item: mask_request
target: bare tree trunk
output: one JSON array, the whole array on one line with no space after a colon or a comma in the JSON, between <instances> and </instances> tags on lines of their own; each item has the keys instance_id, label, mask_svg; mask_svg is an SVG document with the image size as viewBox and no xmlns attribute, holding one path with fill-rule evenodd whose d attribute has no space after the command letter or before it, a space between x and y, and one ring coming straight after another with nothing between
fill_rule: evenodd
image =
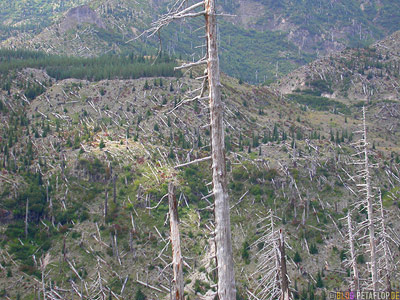
<instances>
[{"instance_id":1,"label":"bare tree trunk","mask_svg":"<svg viewBox=\"0 0 400 300\"><path fill-rule=\"evenodd\" d=\"M218 294L219 300L232 300L236 299L236 293L232 251L229 206L229 198L227 189L225 155L224 134L223 121L223 104L221 100L221 90L219 62L217 44L217 25L215 5L215 0L205 0L205 8L206 32L208 48L208 72L209 94L210 108L212 157L213 181L213 192L215 199L215 211L214 209L216 227L215 232L216 253L218 276Z\"/></svg>"},{"instance_id":2,"label":"bare tree trunk","mask_svg":"<svg viewBox=\"0 0 400 300\"><path fill-rule=\"evenodd\" d=\"M29 200L27 197L26 205L26 209L25 224L25 238L27 238L28 234L28 226L29 210Z\"/></svg>"},{"instance_id":3,"label":"bare tree trunk","mask_svg":"<svg viewBox=\"0 0 400 300\"><path fill-rule=\"evenodd\" d=\"M355 291L359 291L359 276L357 264L356 259L353 231L351 217L351 213L349 212L347 217L348 225L348 230L349 242L351 259L351 263L353 271L353 290Z\"/></svg>"},{"instance_id":4,"label":"bare tree trunk","mask_svg":"<svg viewBox=\"0 0 400 300\"><path fill-rule=\"evenodd\" d=\"M106 188L105 192L105 196L104 211L104 218L108 217L107 216L108 210L108 192Z\"/></svg>"},{"instance_id":5,"label":"bare tree trunk","mask_svg":"<svg viewBox=\"0 0 400 300\"><path fill-rule=\"evenodd\" d=\"M364 172L366 195L366 200L368 217L369 229L370 246L371 260L371 265L372 285L373 291L378 291L378 284L377 271L376 256L375 233L375 229L373 221L373 199L371 193L371 184L369 168L368 148L367 135L366 122L365 111L365 107L363 107L363 124L364 146Z\"/></svg>"},{"instance_id":6,"label":"bare tree trunk","mask_svg":"<svg viewBox=\"0 0 400 300\"><path fill-rule=\"evenodd\" d=\"M63 258L65 263L66 259L66 250L67 252L66 247L66 240L64 236L63 243Z\"/></svg>"},{"instance_id":7,"label":"bare tree trunk","mask_svg":"<svg viewBox=\"0 0 400 300\"><path fill-rule=\"evenodd\" d=\"M133 232L134 231L130 230L129 241L130 252L133 252Z\"/></svg>"},{"instance_id":8,"label":"bare tree trunk","mask_svg":"<svg viewBox=\"0 0 400 300\"><path fill-rule=\"evenodd\" d=\"M281 300L289 300L290 298L289 285L287 273L286 258L284 241L283 232L281 228L280 232L279 243L280 258L281 278L281 289L282 293L281 296Z\"/></svg>"},{"instance_id":9,"label":"bare tree trunk","mask_svg":"<svg viewBox=\"0 0 400 300\"><path fill-rule=\"evenodd\" d=\"M116 203L116 181L117 177L118 176L114 175L113 180L113 199L115 205Z\"/></svg>"},{"instance_id":10,"label":"bare tree trunk","mask_svg":"<svg viewBox=\"0 0 400 300\"><path fill-rule=\"evenodd\" d=\"M386 287L386 291L390 293L392 292L390 273L391 273L391 263L389 258L390 252L387 237L387 233L386 229L384 212L382 198L381 191L379 188L380 214L381 212L380 218L382 230L382 236L383 242L382 240L383 246L385 263L385 267Z\"/></svg>"},{"instance_id":11,"label":"bare tree trunk","mask_svg":"<svg viewBox=\"0 0 400 300\"><path fill-rule=\"evenodd\" d=\"M111 244L113 252L113 257L117 256L116 255L115 244L114 236L112 232L110 230L110 236Z\"/></svg>"},{"instance_id":12,"label":"bare tree trunk","mask_svg":"<svg viewBox=\"0 0 400 300\"><path fill-rule=\"evenodd\" d=\"M42 287L43 293L43 299L46 300L46 293L45 284L45 280L44 276L45 278L44 271L45 273L44 266L41 266L42 269L41 272Z\"/></svg>"},{"instance_id":13,"label":"bare tree trunk","mask_svg":"<svg viewBox=\"0 0 400 300\"><path fill-rule=\"evenodd\" d=\"M61 154L62 156L61 170L62 180L64 180L65 176L65 163L63 154Z\"/></svg>"},{"instance_id":14,"label":"bare tree trunk","mask_svg":"<svg viewBox=\"0 0 400 300\"><path fill-rule=\"evenodd\" d=\"M174 276L173 283L173 295L172 299L179 300L184 300L184 294L183 267L183 263L181 253L180 239L179 228L178 221L179 223L178 214L178 208L177 201L175 195L175 189L174 184L170 181L168 188L169 207L170 221L170 235L172 250L173 258L172 260Z\"/></svg>"},{"instance_id":15,"label":"bare tree trunk","mask_svg":"<svg viewBox=\"0 0 400 300\"><path fill-rule=\"evenodd\" d=\"M52 200L53 199L49 198L49 208L50 220L53 226L54 226L54 218L53 205Z\"/></svg>"}]
</instances>

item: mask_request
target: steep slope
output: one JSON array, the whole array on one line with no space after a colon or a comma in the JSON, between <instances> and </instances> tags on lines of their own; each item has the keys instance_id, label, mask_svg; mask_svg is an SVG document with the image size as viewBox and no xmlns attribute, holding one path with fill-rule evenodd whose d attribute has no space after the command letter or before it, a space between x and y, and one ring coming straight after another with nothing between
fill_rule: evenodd
<instances>
[{"instance_id":1,"label":"steep slope","mask_svg":"<svg viewBox=\"0 0 400 300\"><path fill-rule=\"evenodd\" d=\"M252 0L246 1L222 1L222 7L232 12L238 13L239 17L235 22L260 31L265 30L282 31L290 33L289 40L293 41L298 47L308 52L318 50L325 53L342 49L346 46L353 46L365 44L368 40L380 38L397 30L400 19L396 11L400 5L391 1L377 1L373 0L349 1L310 0L304 1L278 1L266 0L256 1Z\"/></svg>"},{"instance_id":2,"label":"steep slope","mask_svg":"<svg viewBox=\"0 0 400 300\"><path fill-rule=\"evenodd\" d=\"M83 4L87 0L56 1L50 0L45 0L41 1L2 1L0 4L0 41L15 36L19 33L24 34L37 34L46 27L52 24L55 18L70 8Z\"/></svg>"},{"instance_id":3,"label":"steep slope","mask_svg":"<svg viewBox=\"0 0 400 300\"><path fill-rule=\"evenodd\" d=\"M399 22L399 3L391 1L370 1L353 0L348 2L324 0L292 1L279 1L230 0L220 2L219 10L237 15L237 17L222 18L219 29L222 68L230 75L255 83L270 82L321 55L341 50L348 46L366 45L396 30ZM46 29L39 34L29 31L17 36L14 35L1 43L2 47L24 47L43 50L47 52L89 56L135 49L139 53L143 51L155 51L158 39L143 40L127 43L149 26L150 22L162 13L169 2L165 0L159 1L94 0L86 2L105 26L93 26L85 22L64 32L61 25L69 20L67 13L61 16L58 9L52 26L45 22ZM201 47L203 42L195 30L201 26L201 20L180 22L166 29L162 35L163 47L169 54L182 55L186 58L200 58L205 49ZM22 17L21 13L28 9L20 1L15 2L26 9L16 9L11 15ZM48 16L49 10L42 9L44 15ZM10 36L11 30L5 37Z\"/></svg>"},{"instance_id":4,"label":"steep slope","mask_svg":"<svg viewBox=\"0 0 400 300\"><path fill-rule=\"evenodd\" d=\"M92 81L71 78L56 81L43 70L23 68L2 75L1 82L6 83L0 92L1 132L0 255L2 296L32 298L41 287L41 269L45 273L44 282L48 293L58 293L65 298L77 297L81 293L90 298L99 293L116 298L167 298L171 276L168 240L167 205L164 197L168 181L174 180L178 187L183 251L185 259L185 289L191 299L198 299L215 290L215 263L213 255L209 161L176 170L174 166L209 154L208 104L204 101L183 103L184 95L200 86L194 78L203 74L198 69L179 77L160 77L123 80L119 79ZM258 249L264 245L248 248L260 234L256 220L272 208L278 218L277 227L284 228L287 236L289 269L293 292L308 299L334 289L347 289L350 279L347 273L345 231L341 221L355 197L346 187L353 184L346 174L356 172L348 163L354 151L350 145L357 137L350 133L358 129L360 109L333 100L320 110L288 101L266 88L237 83L237 79L223 76L223 97L225 105L226 136L235 268L240 298L246 299L247 289L253 290ZM375 147L371 151L371 159L380 165L372 171L374 184L382 186L388 221L394 233L399 230L398 172L400 165L398 138L384 128L385 124L374 112L373 106L368 114L370 138ZM368 258L366 254L360 259L361 275L366 279ZM24 233L27 202L28 206L28 233ZM311 284L319 275L322 284ZM343 114L336 114L335 108L343 109ZM106 198L108 210L104 217Z\"/></svg>"},{"instance_id":5,"label":"steep slope","mask_svg":"<svg viewBox=\"0 0 400 300\"><path fill-rule=\"evenodd\" d=\"M311 90L316 93L323 94L331 98L341 99L346 102L354 103L359 101L394 100L399 100L400 57L399 53L400 37L400 30L381 41L367 48L349 49L343 51L318 60L303 67L283 78L279 82L276 86L281 92L285 94L301 90Z\"/></svg>"}]
</instances>

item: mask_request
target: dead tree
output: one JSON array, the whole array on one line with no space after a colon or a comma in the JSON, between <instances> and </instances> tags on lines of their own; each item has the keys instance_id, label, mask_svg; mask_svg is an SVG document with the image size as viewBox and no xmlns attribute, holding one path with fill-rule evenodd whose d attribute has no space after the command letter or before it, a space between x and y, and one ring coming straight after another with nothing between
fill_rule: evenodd
<instances>
[{"instance_id":1,"label":"dead tree","mask_svg":"<svg viewBox=\"0 0 400 300\"><path fill-rule=\"evenodd\" d=\"M26 204L26 208L25 223L25 238L29 237L28 236L28 225L29 221L28 223L29 215L29 199L27 198Z\"/></svg>"},{"instance_id":2,"label":"dead tree","mask_svg":"<svg viewBox=\"0 0 400 300\"><path fill-rule=\"evenodd\" d=\"M106 187L105 191L105 195L104 210L104 218L108 217L107 216L108 210L108 191Z\"/></svg>"},{"instance_id":3,"label":"dead tree","mask_svg":"<svg viewBox=\"0 0 400 300\"><path fill-rule=\"evenodd\" d=\"M117 175L114 175L113 178L113 201L115 205L116 203L116 183Z\"/></svg>"},{"instance_id":4,"label":"dead tree","mask_svg":"<svg viewBox=\"0 0 400 300\"><path fill-rule=\"evenodd\" d=\"M285 250L285 245L283 233L282 229L280 229L279 241L278 242L278 247L280 254L280 262L281 282L281 300L290 300L289 283L287 271L286 257Z\"/></svg>"},{"instance_id":5,"label":"dead tree","mask_svg":"<svg viewBox=\"0 0 400 300\"><path fill-rule=\"evenodd\" d=\"M348 175L352 181L358 183L362 196L353 203L352 208L349 212L347 217L350 254L351 254L351 263L354 275L352 288L358 290L368 286L375 291L384 289L389 292L392 290L392 283L395 282L396 270L395 253L400 245L400 241L396 241L396 233L391 228L386 226L384 209L380 190L378 187L378 198L371 194L373 190L371 183L370 170L372 166L369 162L369 157L365 111L363 107L363 115L362 130L357 133L362 133L362 138L354 144L357 150L356 156L360 156L360 160L354 160L352 164L361 166L361 170L359 170L355 176ZM365 277L370 277L373 281L365 280L365 286L359 277L362 269L359 270L355 261L356 255L356 245L357 241L364 241L368 240L367 247L367 251L370 255L370 268L368 268L369 274ZM367 212L367 218L353 226L352 221L352 212L358 213L363 210ZM357 194L348 187L356 196ZM393 247L390 246L393 242Z\"/></svg>"},{"instance_id":6,"label":"dead tree","mask_svg":"<svg viewBox=\"0 0 400 300\"><path fill-rule=\"evenodd\" d=\"M358 152L354 155L360 158L351 162L359 168L355 176L349 178L353 181L358 182L357 187L359 188L360 196L353 204L353 206L356 211L365 210L367 213L367 218L361 222L356 224L353 232L356 232L352 237L354 242L357 240L369 240L366 244L367 252L369 252L370 258L370 266L369 271L371 276L371 280L368 285L373 291L377 291L379 282L378 275L376 236L376 228L374 213L374 196L372 193L371 177L370 172L371 165L369 161L369 154L368 145L365 107L363 107L362 112L363 115L362 130L355 132L361 134L361 138L357 142L353 144ZM348 227L352 227L350 214L348 222ZM359 288L363 288L361 286L360 278L357 277ZM354 270L355 262L353 262L353 272L356 274ZM350 252L351 250L352 245L350 243ZM363 236L358 236L359 234L363 234ZM366 235L362 233L366 231Z\"/></svg>"},{"instance_id":7,"label":"dead tree","mask_svg":"<svg viewBox=\"0 0 400 300\"><path fill-rule=\"evenodd\" d=\"M199 95L191 99L185 99L182 103L199 100L208 99L210 110L211 142L211 151L213 178L213 194L215 198L214 214L215 216L215 233L216 255L218 277L217 292L220 300L231 300L236 298L236 292L232 249L229 206L229 199L227 187L225 151L223 117L224 108L221 98L221 89L217 37L217 18L215 0L204 0L196 3L186 8L187 0L177 0L167 14L163 15L160 19L153 23L153 27L144 33L148 33L149 37L159 34L159 30L174 20L183 19L190 17L205 16L205 22L207 49L207 53L205 57L196 62L184 64L176 69L179 69L207 64L202 86L199 90ZM204 97L207 81L208 83L209 97Z\"/></svg>"},{"instance_id":8,"label":"dead tree","mask_svg":"<svg viewBox=\"0 0 400 300\"><path fill-rule=\"evenodd\" d=\"M271 300L276 299L287 300L292 298L289 289L289 281L287 271L285 248L285 243L282 230L276 230L275 225L275 217L270 210L266 216L259 219L260 228L259 229L261 237L254 242L251 246L251 248L256 249L256 253L259 263L256 270L252 275L254 279L255 284L252 292L248 289L249 298L256 300Z\"/></svg>"},{"instance_id":9,"label":"dead tree","mask_svg":"<svg viewBox=\"0 0 400 300\"><path fill-rule=\"evenodd\" d=\"M374 291L378 290L377 264L376 252L375 235L375 229L373 219L374 219L373 204L373 199L371 183L370 171L370 167L368 155L368 147L367 132L365 111L365 107L363 107L363 136L361 140L361 145L363 152L364 158L363 156L364 169L362 172L362 176L364 180L364 183L360 185L362 187L365 194L365 204L367 208L368 218L368 224L370 245L371 267L372 283L372 287Z\"/></svg>"},{"instance_id":10,"label":"dead tree","mask_svg":"<svg viewBox=\"0 0 400 300\"><path fill-rule=\"evenodd\" d=\"M353 276L352 287L354 291L358 291L360 290L359 281L359 275L357 263L356 258L355 244L353 230L351 216L351 212L349 211L347 216L348 230L348 240L350 251L351 258L350 263L351 266L353 271Z\"/></svg>"},{"instance_id":11,"label":"dead tree","mask_svg":"<svg viewBox=\"0 0 400 300\"><path fill-rule=\"evenodd\" d=\"M223 104L221 98L221 89L219 63L217 41L217 26L215 0L205 0L206 11L205 15L206 21L206 28L208 48L208 73L210 113L211 127L211 137L213 180L213 192L215 199L215 206L214 210L215 216L215 231L216 255L218 271L218 295L220 300L230 300L236 298L235 279L234 275L229 207L229 197L227 188L226 167L223 119Z\"/></svg>"},{"instance_id":12,"label":"dead tree","mask_svg":"<svg viewBox=\"0 0 400 300\"><path fill-rule=\"evenodd\" d=\"M381 190L379 188L379 193L380 215L380 224L381 228L379 236L381 240L381 242L378 247L380 247L383 254L380 260L383 260L381 269L383 273L384 281L384 286L386 286L386 291L390 293L392 292L391 276L392 270L392 261L390 248L388 239L390 238L388 235L385 222L385 215L383 205Z\"/></svg>"},{"instance_id":13,"label":"dead tree","mask_svg":"<svg viewBox=\"0 0 400 300\"><path fill-rule=\"evenodd\" d=\"M183 264L181 252L180 239L179 227L178 222L178 206L177 201L175 195L175 189L174 184L170 181L168 188L169 209L170 221L170 236L173 256L172 261L174 275L173 284L173 299L178 300L184 300L184 292L183 269Z\"/></svg>"},{"instance_id":14,"label":"dead tree","mask_svg":"<svg viewBox=\"0 0 400 300\"><path fill-rule=\"evenodd\" d=\"M45 257L40 259L41 278L42 289L43 295L43 299L45 300L47 299L46 295L45 278L45 270L47 265L48 265L50 258L50 256L48 252Z\"/></svg>"},{"instance_id":15,"label":"dead tree","mask_svg":"<svg viewBox=\"0 0 400 300\"><path fill-rule=\"evenodd\" d=\"M49 210L50 220L54 228L54 226L55 219L54 214L53 207L52 198L49 198Z\"/></svg>"}]
</instances>

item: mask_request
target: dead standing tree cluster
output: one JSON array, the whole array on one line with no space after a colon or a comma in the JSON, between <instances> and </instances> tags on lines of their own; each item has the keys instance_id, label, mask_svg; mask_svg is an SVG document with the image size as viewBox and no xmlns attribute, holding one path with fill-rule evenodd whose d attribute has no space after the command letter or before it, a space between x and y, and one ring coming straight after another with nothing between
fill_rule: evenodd
<instances>
[{"instance_id":1,"label":"dead standing tree cluster","mask_svg":"<svg viewBox=\"0 0 400 300\"><path fill-rule=\"evenodd\" d=\"M284 235L282 229L277 229L275 225L275 219L278 219L270 209L266 216L259 217L258 223L260 227L258 230L261 236L250 246L257 250L256 255L259 262L256 271L250 277L254 279L254 286L252 290L248 289L249 299L256 300L271 300L275 299L286 300L293 299L289 287L289 279L287 271L287 263L285 251L285 247L289 245L284 241Z\"/></svg>"},{"instance_id":2,"label":"dead standing tree cluster","mask_svg":"<svg viewBox=\"0 0 400 300\"><path fill-rule=\"evenodd\" d=\"M187 0L178 0L172 6L166 14L152 24L152 28L141 34L150 37L157 35L160 39L160 30L173 21L186 18L204 16L205 18L205 24L207 53L205 57L196 62L184 64L176 69L189 68L205 64L207 67L202 78L203 83L199 91L199 95L190 99L186 99L181 103L185 103L196 100L209 100L210 117L211 137L211 152L213 179L213 193L215 200L214 210L215 220L215 233L216 255L218 278L218 296L220 300L231 300L236 299L236 292L232 252L230 218L229 207L229 198L227 188L223 119L224 108L221 98L221 89L219 63L217 41L217 18L215 0L205 0L189 5ZM209 97L203 97L208 85ZM176 299L180 299L177 292Z\"/></svg>"},{"instance_id":3,"label":"dead standing tree cluster","mask_svg":"<svg viewBox=\"0 0 400 300\"><path fill-rule=\"evenodd\" d=\"M372 194L374 190L372 183L371 168L373 167L369 159L370 153L368 145L366 118L366 111L364 106L362 111L363 117L362 129L356 133L361 134L361 138L354 145L357 152L355 155L358 159L353 160L351 164L359 167L356 176L350 176L350 180L357 185L360 195L352 205L349 210L346 220L348 232L347 237L350 258L348 262L352 270L351 279L351 287L356 290L367 288L377 291L383 289L390 292L392 289L391 275L397 264L393 259L392 249L399 247L400 243L387 232L386 225L386 219L380 189L376 189L378 197ZM364 252L369 253L369 258L368 274L363 275L371 279L361 278L362 274L356 258ZM353 218L362 211L366 212L367 217L359 222L353 222ZM361 246L357 245L360 240ZM393 247L389 246L392 242ZM354 191L354 195L358 196Z\"/></svg>"}]
</instances>

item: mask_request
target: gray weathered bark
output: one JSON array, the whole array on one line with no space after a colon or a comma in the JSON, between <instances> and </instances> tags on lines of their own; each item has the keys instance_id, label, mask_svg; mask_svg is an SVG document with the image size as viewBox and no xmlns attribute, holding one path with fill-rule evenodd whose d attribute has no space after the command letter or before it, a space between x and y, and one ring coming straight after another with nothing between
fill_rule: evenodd
<instances>
[{"instance_id":1,"label":"gray weathered bark","mask_svg":"<svg viewBox=\"0 0 400 300\"><path fill-rule=\"evenodd\" d=\"M223 118L223 105L221 99L221 88L217 41L217 21L215 0L206 0L198 2L186 8L187 0L178 0L167 14L161 17L148 32L152 32L147 36L150 37L159 33L160 29L167 25L174 20L183 19L190 17L205 16L205 22L207 46L207 56L201 59L197 62L185 64L174 69L182 69L207 64L207 73L209 93L211 132L211 145L212 149L211 153L213 176L213 194L215 198L215 236L216 254L218 278L218 296L219 300L236 300L236 294L232 250L229 205L229 198L227 190ZM200 94L192 99L202 99L205 88L205 81L204 79ZM205 9L201 11L195 11L199 8L204 6Z\"/></svg>"},{"instance_id":2,"label":"gray weathered bark","mask_svg":"<svg viewBox=\"0 0 400 300\"><path fill-rule=\"evenodd\" d=\"M174 184L170 181L168 188L169 209L170 221L170 235L172 250L172 262L174 275L173 282L173 286L172 299L179 300L184 300L184 292L183 269L183 264L181 252L180 237L179 229L178 208L177 201L175 195L175 189Z\"/></svg>"},{"instance_id":3,"label":"gray weathered bark","mask_svg":"<svg viewBox=\"0 0 400 300\"><path fill-rule=\"evenodd\" d=\"M384 211L382 197L381 191L379 188L380 215L381 226L382 234L382 240L384 253L385 267L385 271L384 269L386 280L386 291L390 293L392 292L391 279L390 275L391 273L391 262L389 257L390 255L390 251L388 242L387 237L387 232L386 228Z\"/></svg>"},{"instance_id":4,"label":"gray weathered bark","mask_svg":"<svg viewBox=\"0 0 400 300\"><path fill-rule=\"evenodd\" d=\"M115 205L116 203L116 183L117 175L114 175L113 178L113 201Z\"/></svg>"},{"instance_id":5,"label":"gray weathered bark","mask_svg":"<svg viewBox=\"0 0 400 300\"><path fill-rule=\"evenodd\" d=\"M108 210L108 192L106 188L105 191L105 196L104 211L104 218L108 217L107 216Z\"/></svg>"},{"instance_id":6,"label":"gray weathered bark","mask_svg":"<svg viewBox=\"0 0 400 300\"><path fill-rule=\"evenodd\" d=\"M290 299L289 284L287 272L286 259L285 249L283 233L282 229L280 229L279 245L278 245L280 253L280 259L281 279L281 289L282 293L281 296L281 300L288 300Z\"/></svg>"},{"instance_id":7,"label":"gray weathered bark","mask_svg":"<svg viewBox=\"0 0 400 300\"><path fill-rule=\"evenodd\" d=\"M356 260L355 248L354 243L354 238L352 224L351 217L351 213L349 212L347 216L348 226L348 239L350 248L351 262L352 267L353 271L353 284L352 289L355 291L359 291L359 277L358 268Z\"/></svg>"},{"instance_id":8,"label":"gray weathered bark","mask_svg":"<svg viewBox=\"0 0 400 300\"><path fill-rule=\"evenodd\" d=\"M29 199L27 199L26 204L26 208L25 223L25 238L27 238L28 234L28 226L29 210Z\"/></svg>"},{"instance_id":9,"label":"gray weathered bark","mask_svg":"<svg viewBox=\"0 0 400 300\"><path fill-rule=\"evenodd\" d=\"M368 148L366 124L365 107L363 107L363 134L364 150L363 148L364 154L364 175L365 181L366 203L368 216L369 230L370 247L371 261L371 265L372 285L373 291L378 291L378 284L377 271L376 256L375 233L375 229L373 219L373 199L371 191L371 182L369 168Z\"/></svg>"},{"instance_id":10,"label":"gray weathered bark","mask_svg":"<svg viewBox=\"0 0 400 300\"><path fill-rule=\"evenodd\" d=\"M236 293L232 251L231 236L229 205L229 198L227 188L225 157L224 132L223 123L223 104L221 100L221 91L220 74L217 41L217 26L215 0L205 0L205 9L206 31L208 51L208 72L209 94L211 129L211 135L213 182L213 192L215 199L215 219L216 231L215 236L218 279L218 294L219 300L232 300L236 299Z\"/></svg>"}]
</instances>

